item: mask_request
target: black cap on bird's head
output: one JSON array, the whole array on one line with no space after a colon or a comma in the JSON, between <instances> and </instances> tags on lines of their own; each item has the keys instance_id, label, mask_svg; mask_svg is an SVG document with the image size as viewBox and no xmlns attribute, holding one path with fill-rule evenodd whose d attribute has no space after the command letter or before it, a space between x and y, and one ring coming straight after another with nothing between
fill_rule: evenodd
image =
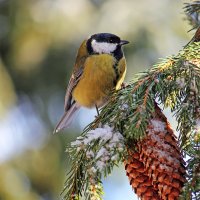
<instances>
[{"instance_id":1,"label":"black cap on bird's head","mask_svg":"<svg viewBox=\"0 0 200 200\"><path fill-rule=\"evenodd\" d=\"M90 37L90 38L94 39L98 42L101 42L114 43L121 45L129 43L128 41L122 40L116 35L109 33L98 33L100 34L95 34Z\"/></svg>"},{"instance_id":2,"label":"black cap on bird's head","mask_svg":"<svg viewBox=\"0 0 200 200\"><path fill-rule=\"evenodd\" d=\"M87 42L87 46L89 54L113 54L116 59L118 60L122 58L123 57L123 53L121 47L121 46L129 43L129 42L125 40L121 40L120 37L110 33L97 33L99 34L95 34L90 37Z\"/></svg>"}]
</instances>

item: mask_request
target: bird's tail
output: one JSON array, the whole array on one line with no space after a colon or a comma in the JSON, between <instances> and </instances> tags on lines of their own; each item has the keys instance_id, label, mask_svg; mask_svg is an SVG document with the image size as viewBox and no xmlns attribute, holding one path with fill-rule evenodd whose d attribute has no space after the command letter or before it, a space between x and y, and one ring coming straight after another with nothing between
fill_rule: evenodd
<instances>
[{"instance_id":1,"label":"bird's tail","mask_svg":"<svg viewBox=\"0 0 200 200\"><path fill-rule=\"evenodd\" d=\"M76 111L78 111L78 110L80 107L81 106L76 103L74 103L70 108L69 110L65 112L61 119L54 130L53 134L54 133L57 133L63 129L68 127L72 121L73 118Z\"/></svg>"}]
</instances>

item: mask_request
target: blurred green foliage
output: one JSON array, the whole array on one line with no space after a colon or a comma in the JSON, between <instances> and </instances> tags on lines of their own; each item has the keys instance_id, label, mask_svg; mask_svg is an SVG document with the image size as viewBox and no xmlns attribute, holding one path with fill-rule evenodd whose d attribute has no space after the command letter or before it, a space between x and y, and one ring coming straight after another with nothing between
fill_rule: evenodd
<instances>
[{"instance_id":1,"label":"blurred green foliage","mask_svg":"<svg viewBox=\"0 0 200 200\"><path fill-rule=\"evenodd\" d=\"M66 130L67 134L63 135L52 135L53 128L62 113L65 90L74 61L77 48L83 39L96 32L109 32L114 33L132 42L124 50L127 58L128 68L127 80L130 80L134 73L141 71L155 63L158 58L177 52L190 39L187 33L189 29L187 22L183 22L182 3L178 1L172 1L166 0L162 1L128 0L123 1L119 0L59 0L55 1L49 0L0 0L0 200L21 200L58 199L63 186L66 171L69 165L65 151L65 146L79 133L77 125L71 130ZM20 109L22 105L22 112L27 121L22 123L22 119L14 116L14 123L9 121L15 109ZM29 141L26 147L22 147L20 152L17 151L22 144L17 142L18 137L24 137L23 142ZM8 141L13 141L15 146L9 156L5 156L11 145ZM24 106L28 101L34 113ZM38 122L43 127L39 130L36 125ZM29 128L31 137L27 137ZM21 126L26 123L26 129ZM20 132L18 126L22 127ZM78 125L78 120L74 123Z\"/></svg>"}]
</instances>

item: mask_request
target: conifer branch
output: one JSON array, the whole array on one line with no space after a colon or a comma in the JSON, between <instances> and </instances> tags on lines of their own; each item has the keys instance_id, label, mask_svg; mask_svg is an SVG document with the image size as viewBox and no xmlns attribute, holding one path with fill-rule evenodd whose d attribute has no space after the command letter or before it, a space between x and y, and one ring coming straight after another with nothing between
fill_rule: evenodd
<instances>
[{"instance_id":1,"label":"conifer branch","mask_svg":"<svg viewBox=\"0 0 200 200\"><path fill-rule=\"evenodd\" d=\"M200 26L200 1L195 1L191 3L185 3L185 5L184 10L188 19L193 27L197 27Z\"/></svg>"},{"instance_id":2,"label":"conifer branch","mask_svg":"<svg viewBox=\"0 0 200 200\"><path fill-rule=\"evenodd\" d=\"M78 137L76 141L69 148L73 164L66 183L64 198L68 200L73 199L79 199L83 196L86 196L86 199L101 199L102 190L101 179L111 173L114 166L126 158L127 153L121 144L128 145L130 140L135 141L141 140L146 134L146 129L151 116L155 110L155 100L160 104L170 108L174 112L178 122L177 128L180 132L180 144L185 154L189 155L192 159L188 160L188 183L184 190L183 197L190 190L194 193L191 187L198 188L199 178L195 173L199 171L191 168L193 163L198 163L200 155L197 149L193 148L192 138L197 134L198 126L200 118L200 106L199 108L200 97L199 93L200 89L200 42L195 42L188 45L176 55L163 60L147 71L135 76L135 78L129 85L112 95L107 105L103 107L99 116L86 128L81 137ZM112 139L118 134L118 139ZM105 135L110 135L106 140ZM199 146L200 141L196 142Z\"/></svg>"}]
</instances>

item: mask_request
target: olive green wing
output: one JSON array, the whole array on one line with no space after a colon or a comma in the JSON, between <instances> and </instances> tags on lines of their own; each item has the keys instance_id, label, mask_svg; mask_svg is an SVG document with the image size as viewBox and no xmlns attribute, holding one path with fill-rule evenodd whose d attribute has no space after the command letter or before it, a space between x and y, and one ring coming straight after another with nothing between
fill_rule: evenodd
<instances>
[{"instance_id":1,"label":"olive green wing","mask_svg":"<svg viewBox=\"0 0 200 200\"><path fill-rule=\"evenodd\" d=\"M73 103L72 92L75 87L81 78L82 72L83 74L83 67L80 67L79 70L78 70L75 72L73 72L69 81L65 97L65 101L64 108L65 112L67 112Z\"/></svg>"},{"instance_id":2,"label":"olive green wing","mask_svg":"<svg viewBox=\"0 0 200 200\"><path fill-rule=\"evenodd\" d=\"M64 108L65 112L67 112L71 106L74 100L73 100L72 96L72 92L75 87L78 83L81 78L83 72L84 66L85 61L88 56L88 54L86 44L86 39L81 45L78 51L75 64L74 66L74 70L73 71L70 79L68 85L65 97L65 101Z\"/></svg>"},{"instance_id":3,"label":"olive green wing","mask_svg":"<svg viewBox=\"0 0 200 200\"><path fill-rule=\"evenodd\" d=\"M72 92L80 80L83 73L85 60L87 59L88 55L86 44L86 39L81 45L78 51L75 64L74 66L74 70L73 71L70 79L68 85L65 97L64 111L65 111L63 115L60 120L56 126L55 130L54 128L54 133L58 133L61 130L68 127L70 124L72 120L75 113L80 107L73 98L72 96Z\"/></svg>"}]
</instances>

